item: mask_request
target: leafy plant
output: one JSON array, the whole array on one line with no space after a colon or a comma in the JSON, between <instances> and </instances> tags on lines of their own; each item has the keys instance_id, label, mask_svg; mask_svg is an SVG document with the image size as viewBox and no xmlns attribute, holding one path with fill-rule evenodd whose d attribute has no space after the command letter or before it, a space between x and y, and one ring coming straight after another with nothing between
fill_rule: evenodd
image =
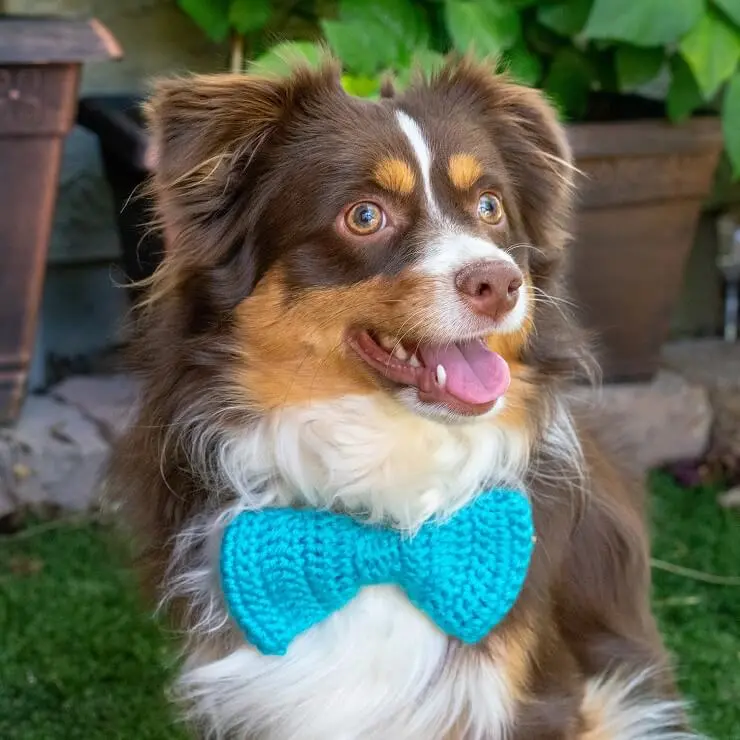
<instances>
[{"instance_id":1,"label":"leafy plant","mask_svg":"<svg viewBox=\"0 0 740 740\"><path fill-rule=\"evenodd\" d=\"M281 69L294 54L314 61L319 58L319 43L325 43L344 63L346 74L343 81L348 91L361 96L377 95L382 77L391 72L403 85L414 65L429 71L451 50L496 58L519 82L544 88L570 121L588 118L592 92L621 94L647 91L664 102L667 117L678 123L699 109L721 106L726 148L736 175L740 177L740 0L292 0L179 0L181 6L214 41L232 38L232 69L243 69L245 57L264 69Z\"/></svg>"}]
</instances>

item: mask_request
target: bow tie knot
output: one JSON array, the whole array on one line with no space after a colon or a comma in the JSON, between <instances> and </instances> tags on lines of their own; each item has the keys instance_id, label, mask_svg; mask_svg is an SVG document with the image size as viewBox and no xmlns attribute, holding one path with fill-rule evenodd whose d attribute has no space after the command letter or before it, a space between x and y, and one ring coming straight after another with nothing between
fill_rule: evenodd
<instances>
[{"instance_id":1,"label":"bow tie knot","mask_svg":"<svg viewBox=\"0 0 740 740\"><path fill-rule=\"evenodd\" d=\"M498 489L483 494L447 521L426 523L412 536L381 526L363 524L347 515L315 510L267 509L240 513L225 529L221 547L221 580L228 611L252 645L265 654L284 654L293 639L346 605L364 586L394 584L445 633L466 643L478 643L506 616L522 589L533 548L534 535L530 503L520 492Z\"/></svg>"}]
</instances>

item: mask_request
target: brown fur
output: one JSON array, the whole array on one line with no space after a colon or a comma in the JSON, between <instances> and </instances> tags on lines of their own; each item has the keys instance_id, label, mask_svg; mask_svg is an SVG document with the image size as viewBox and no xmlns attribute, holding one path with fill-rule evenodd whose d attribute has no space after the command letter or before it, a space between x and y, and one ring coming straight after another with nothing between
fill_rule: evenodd
<instances>
[{"instance_id":1,"label":"brown fur","mask_svg":"<svg viewBox=\"0 0 740 740\"><path fill-rule=\"evenodd\" d=\"M215 434L246 425L260 414L311 399L384 390L384 384L342 344L346 329L362 324L400 332L414 313L423 310L430 285L408 271L417 254L404 235L425 220L409 198L420 183L405 164L403 149L387 126L383 105L349 100L339 89L336 68L330 63L317 72L301 70L282 82L245 76L219 76L160 83L148 108L159 164L153 185L163 226L171 236L170 248L136 320L135 362L144 389L138 417L117 448L109 476L110 495L123 500L143 547L142 563L156 585L163 580L174 537L191 517L218 509L230 493L211 488L208 470L192 466L188 443L194 419L208 418ZM627 483L581 426L587 473L584 496L578 495L575 469L564 470L542 441L545 400L557 397L582 368L587 355L580 332L555 302L563 295L562 278L571 196L571 164L566 141L551 109L536 92L513 84L466 60L446 66L430 83L412 88L402 99L405 110L434 122L435 141L464 142L470 154L446 153L452 187L445 204L469 208L462 191L493 170L508 211L507 239L535 298L525 329L515 335L490 337L490 345L510 363L513 377L508 406L499 423L532 429L537 439L527 483L534 503L538 544L525 590L511 614L486 646L490 656L507 655L507 678L519 703L513 740L602 740L596 719L579 715L584 680L616 666L636 669L667 664L649 607L648 547L640 488ZM339 239L328 226L344 201L331 190L360 171L400 198L386 202L400 226L390 242L374 241L370 247ZM351 137L374 126L375 136L367 142L368 163L356 161ZM309 154L297 159L301 133L315 141ZM655 695L672 695L671 680L656 680ZM313 213L311 222L294 214ZM423 326L412 339L425 339Z\"/></svg>"}]
</instances>

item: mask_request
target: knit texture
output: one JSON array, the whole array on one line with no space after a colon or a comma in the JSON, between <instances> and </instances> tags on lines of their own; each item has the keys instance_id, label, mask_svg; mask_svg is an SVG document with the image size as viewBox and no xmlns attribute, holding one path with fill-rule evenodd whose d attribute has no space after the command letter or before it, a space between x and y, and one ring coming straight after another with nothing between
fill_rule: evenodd
<instances>
[{"instance_id":1,"label":"knit texture","mask_svg":"<svg viewBox=\"0 0 740 740\"><path fill-rule=\"evenodd\" d=\"M296 637L348 604L363 586L395 583L443 632L466 643L478 643L505 617L514 604L524 584L534 544L534 531L530 502L517 491L498 489L486 492L447 521L425 523L413 537L386 527L364 524L347 515L323 511L276 508L241 513L226 527L221 548L221 580L228 610L250 643L265 654L283 655Z\"/></svg>"}]
</instances>

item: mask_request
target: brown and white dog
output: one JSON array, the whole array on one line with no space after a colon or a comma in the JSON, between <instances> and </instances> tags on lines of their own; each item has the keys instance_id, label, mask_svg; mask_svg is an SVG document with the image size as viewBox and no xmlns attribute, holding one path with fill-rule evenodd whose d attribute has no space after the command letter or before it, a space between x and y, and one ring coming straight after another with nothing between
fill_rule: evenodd
<instances>
[{"instance_id":1,"label":"brown and white dog","mask_svg":"<svg viewBox=\"0 0 740 740\"><path fill-rule=\"evenodd\" d=\"M143 391L137 417L114 456L109 478L110 494L124 502L144 546L143 561L189 637L178 690L202 735L265 740L534 740L673 740L690 737L649 606L649 560L641 491L627 484L569 410L567 386L589 363L583 340L564 308L561 268L566 255L573 169L564 132L543 96L463 59L396 96L390 89L378 103L352 98L342 90L332 61L317 71L298 69L285 79L219 75L162 82L148 110L159 161L153 183L158 212L172 242L139 313L135 343ZM502 484L526 490L534 509L537 543L524 590L510 614L482 645L466 646L446 637L394 587L367 587L348 606L298 638L284 657L263 655L245 643L226 613L219 590L217 554L223 524L241 510L280 505L354 511L411 532L428 519L448 515L472 500L484 487Z\"/></svg>"}]
</instances>

